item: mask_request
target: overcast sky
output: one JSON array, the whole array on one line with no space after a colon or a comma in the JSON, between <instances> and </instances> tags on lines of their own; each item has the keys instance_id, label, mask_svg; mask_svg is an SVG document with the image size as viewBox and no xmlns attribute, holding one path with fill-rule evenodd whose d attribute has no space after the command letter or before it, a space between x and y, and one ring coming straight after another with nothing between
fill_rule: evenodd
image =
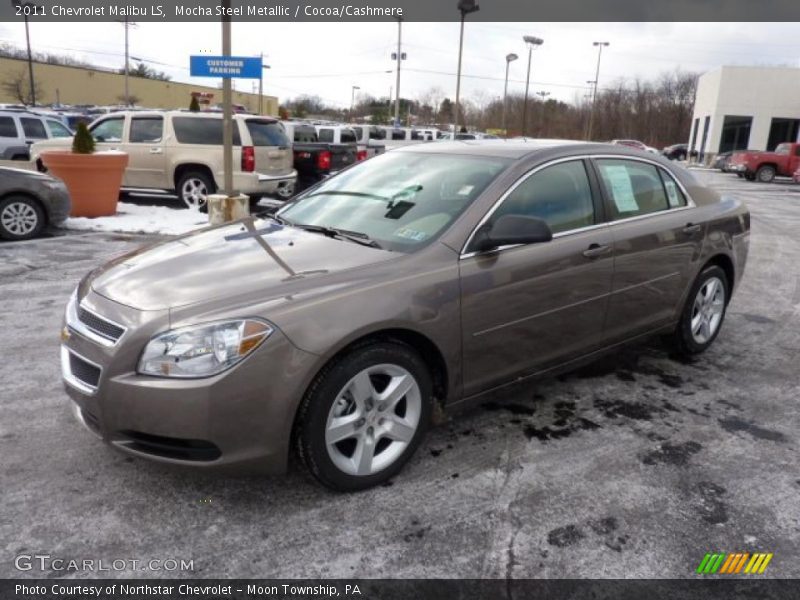
<instances>
[{"instance_id":1,"label":"overcast sky","mask_svg":"<svg viewBox=\"0 0 800 600\"><path fill-rule=\"evenodd\" d=\"M513 52L521 58L510 65L509 92L523 92L528 54L521 36L528 34L543 38L545 43L534 51L530 92L547 91L552 97L570 102L588 92L586 81L593 79L597 53L591 41L609 41L611 46L604 49L600 77L601 86L621 78L652 78L662 72L676 69L703 72L722 65L779 65L800 67L800 48L796 23L481 23L468 21L465 29L462 95L483 102L502 96L506 54ZM304 93L315 94L340 107L349 107L353 85L374 96L387 96L395 82L394 65L390 57L397 44L396 22L366 23L233 23L233 54L257 55L263 52L271 70L266 71L264 92L284 100ZM458 50L459 23L408 23L403 23L403 50L408 56L402 67L401 96L418 98L435 85L454 98ZM220 53L220 25L216 23L141 23L130 29L130 55L143 58L150 67L167 72L175 80L209 84L209 80L189 78L189 54ZM33 50L65 54L100 66L122 67L124 51L123 25L116 23L80 24L30 23ZM4 22L0 24L0 40L24 46L24 24ZM238 90L253 91L251 80L238 80L235 84Z\"/></svg>"}]
</instances>

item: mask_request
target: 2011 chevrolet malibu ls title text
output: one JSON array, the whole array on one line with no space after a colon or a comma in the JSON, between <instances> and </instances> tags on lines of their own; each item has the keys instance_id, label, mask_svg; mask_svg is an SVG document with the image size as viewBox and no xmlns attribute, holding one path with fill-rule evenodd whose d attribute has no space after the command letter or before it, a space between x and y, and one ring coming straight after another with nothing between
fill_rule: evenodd
<instances>
[{"instance_id":1,"label":"2011 chevrolet malibu ls title text","mask_svg":"<svg viewBox=\"0 0 800 600\"><path fill-rule=\"evenodd\" d=\"M250 218L177 238L113 260L82 279L67 307L61 354L64 380L80 421L106 441L126 452L164 462L205 467L230 466L283 471L292 447L319 482L336 489L351 490L372 486L395 475L420 443L437 403L447 410L516 380L568 368L642 336L667 333L683 353L703 352L718 335L730 297L742 276L749 244L749 212L738 200L722 198L666 159L618 146L564 142L478 141L411 146L370 159L304 192L269 219Z\"/></svg>"}]
</instances>

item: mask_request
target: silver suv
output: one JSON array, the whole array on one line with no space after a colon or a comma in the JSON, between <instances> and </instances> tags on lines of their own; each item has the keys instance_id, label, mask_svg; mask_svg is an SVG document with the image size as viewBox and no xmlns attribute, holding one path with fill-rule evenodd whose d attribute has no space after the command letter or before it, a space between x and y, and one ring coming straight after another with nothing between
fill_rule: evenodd
<instances>
[{"instance_id":1,"label":"silver suv","mask_svg":"<svg viewBox=\"0 0 800 600\"><path fill-rule=\"evenodd\" d=\"M217 113L195 113L183 111L123 111L101 116L88 127L96 141L96 151L119 150L129 154L129 163L122 182L125 189L174 192L189 207L204 207L208 195L221 188L223 180L222 115ZM289 141L278 121L272 118L253 115L234 115L233 152L235 189L254 198L276 194L280 196L293 192L297 174L292 167L293 158ZM38 161L41 152L51 148L68 146L64 141L51 140L34 144L31 150L31 160Z\"/></svg>"},{"instance_id":2,"label":"silver suv","mask_svg":"<svg viewBox=\"0 0 800 600\"><path fill-rule=\"evenodd\" d=\"M55 138L71 138L74 133L56 118L40 115L27 110L15 109L0 110L0 160L29 160L29 146L37 141Z\"/></svg>"}]
</instances>

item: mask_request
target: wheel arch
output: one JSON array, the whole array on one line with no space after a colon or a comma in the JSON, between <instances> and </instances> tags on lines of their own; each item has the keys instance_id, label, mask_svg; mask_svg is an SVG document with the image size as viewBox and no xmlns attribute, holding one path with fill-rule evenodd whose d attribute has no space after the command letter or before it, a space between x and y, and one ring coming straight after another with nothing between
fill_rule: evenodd
<instances>
[{"instance_id":1,"label":"wheel arch","mask_svg":"<svg viewBox=\"0 0 800 600\"><path fill-rule=\"evenodd\" d=\"M709 258L702 267L699 272L702 273L703 270L710 266L717 266L721 268L726 275L728 286L728 291L726 299L726 303L729 303L736 283L735 267L732 259L727 255L722 253L718 253Z\"/></svg>"},{"instance_id":2,"label":"wheel arch","mask_svg":"<svg viewBox=\"0 0 800 600\"><path fill-rule=\"evenodd\" d=\"M182 176L188 172L195 171L201 172L209 176L214 185L217 186L217 182L212 169L207 164L188 162L186 163L181 163L174 168L172 179L174 187L177 193L178 184Z\"/></svg>"}]
</instances>

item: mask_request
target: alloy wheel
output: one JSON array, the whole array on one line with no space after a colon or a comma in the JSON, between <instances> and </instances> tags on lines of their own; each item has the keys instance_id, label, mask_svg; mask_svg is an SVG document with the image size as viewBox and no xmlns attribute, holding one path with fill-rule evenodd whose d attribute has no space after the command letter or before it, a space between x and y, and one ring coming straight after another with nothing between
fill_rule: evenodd
<instances>
[{"instance_id":1,"label":"alloy wheel","mask_svg":"<svg viewBox=\"0 0 800 600\"><path fill-rule=\"evenodd\" d=\"M721 323L725 306L725 287L722 281L716 277L710 277L699 289L694 301L691 322L691 332L696 343L705 344L715 335Z\"/></svg>"},{"instance_id":2,"label":"alloy wheel","mask_svg":"<svg viewBox=\"0 0 800 600\"><path fill-rule=\"evenodd\" d=\"M191 208L201 208L206 205L207 200L208 190L206 184L198 178L188 178L183 184L181 191L181 195L182 199L187 206Z\"/></svg>"},{"instance_id":3,"label":"alloy wheel","mask_svg":"<svg viewBox=\"0 0 800 600\"><path fill-rule=\"evenodd\" d=\"M35 230L38 225L39 218L35 210L30 204L23 202L12 202L5 207L0 215L0 222L5 230L15 236L25 236L30 234Z\"/></svg>"},{"instance_id":4,"label":"alloy wheel","mask_svg":"<svg viewBox=\"0 0 800 600\"><path fill-rule=\"evenodd\" d=\"M338 469L350 475L369 476L391 466L404 452L413 439L418 428L422 412L422 397L420 387L413 375L403 367L393 364L377 364L362 370L346 383L337 395L329 412L325 432L325 444L329 457Z\"/></svg>"}]
</instances>

